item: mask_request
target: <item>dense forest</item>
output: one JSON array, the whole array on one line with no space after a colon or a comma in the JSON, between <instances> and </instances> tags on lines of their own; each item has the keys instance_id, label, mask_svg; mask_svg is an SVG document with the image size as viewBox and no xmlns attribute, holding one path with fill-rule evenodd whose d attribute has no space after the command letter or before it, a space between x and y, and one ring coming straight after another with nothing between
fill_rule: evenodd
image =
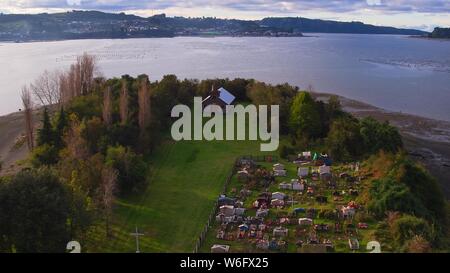
<instances>
[{"instance_id":1,"label":"dense forest","mask_svg":"<svg viewBox=\"0 0 450 273\"><path fill-rule=\"evenodd\" d=\"M352 162L356 160L368 160L377 176L364 196L370 214L388 227L378 236L395 242L398 251L408 251L424 244L436 249L445 249L448 245L448 205L436 181L421 167L409 159L403 150L402 139L397 129L388 123L381 123L371 118L359 120L342 110L339 100L336 96L326 102L314 99L311 93L286 84L270 85L250 79L236 79L182 80L173 75L167 75L158 81L151 81L147 75L132 77L128 75L110 79L95 77L96 66L95 57L84 54L65 72L58 74L46 72L30 86L23 89L24 115L27 124L31 124L32 99L38 99L43 120L35 133L33 126L26 126L26 137L30 152L27 167L14 175L0 178L0 252L64 252L66 243L73 237L84 243L92 226L101 224L104 236L110 236L110 223L115 202L119 198L132 194L137 194L150 185L148 179L152 170L149 163L153 152L166 137L172 122L170 115L172 107L178 104L192 105L194 96L206 97L213 86L222 86L234 94L239 104L280 105L280 126L282 141L279 151L281 157L288 157L298 151L313 147L327 153L337 162Z\"/></svg>"}]
</instances>

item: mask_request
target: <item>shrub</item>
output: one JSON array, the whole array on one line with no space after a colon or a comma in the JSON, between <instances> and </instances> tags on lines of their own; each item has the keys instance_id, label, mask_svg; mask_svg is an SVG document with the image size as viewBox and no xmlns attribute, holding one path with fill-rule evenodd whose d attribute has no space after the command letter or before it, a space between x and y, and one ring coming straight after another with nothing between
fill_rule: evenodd
<instances>
[{"instance_id":1,"label":"shrub","mask_svg":"<svg viewBox=\"0 0 450 273\"><path fill-rule=\"evenodd\" d=\"M335 210L329 209L321 209L318 213L318 217L322 219L332 220L336 220L337 219L337 215Z\"/></svg>"},{"instance_id":2,"label":"shrub","mask_svg":"<svg viewBox=\"0 0 450 273\"><path fill-rule=\"evenodd\" d=\"M292 132L298 136L304 136L308 138L313 138L319 136L321 131L320 118L320 114L317 106L315 101L308 92L300 92L294 98L291 106L289 124Z\"/></svg>"},{"instance_id":3,"label":"shrub","mask_svg":"<svg viewBox=\"0 0 450 273\"><path fill-rule=\"evenodd\" d=\"M31 164L35 167L39 167L43 165L52 165L57 163L59 158L58 154L58 150L55 146L47 144L45 144L35 148L31 156Z\"/></svg>"},{"instance_id":4,"label":"shrub","mask_svg":"<svg viewBox=\"0 0 450 273\"><path fill-rule=\"evenodd\" d=\"M369 153L372 154L376 153L381 150L394 153L400 150L403 145L401 136L397 129L389 124L389 122L381 123L370 117L360 120L361 129L360 130L364 143L365 150Z\"/></svg>"},{"instance_id":5,"label":"shrub","mask_svg":"<svg viewBox=\"0 0 450 273\"><path fill-rule=\"evenodd\" d=\"M85 139L87 145L90 152L91 153L93 154L99 151L99 141L101 140L105 133L105 129L103 123L101 119L97 117L92 118L86 121L83 121L82 126L81 136Z\"/></svg>"},{"instance_id":6,"label":"shrub","mask_svg":"<svg viewBox=\"0 0 450 273\"><path fill-rule=\"evenodd\" d=\"M106 160L106 165L115 168L119 172L118 179L119 191L122 195L140 191L145 188L146 183L147 171L147 165L141 156L136 154L131 150L122 146L116 146L114 147L109 147L107 151Z\"/></svg>"},{"instance_id":7,"label":"shrub","mask_svg":"<svg viewBox=\"0 0 450 273\"><path fill-rule=\"evenodd\" d=\"M73 98L67 111L70 114L74 113L79 117L85 118L89 119L95 116L101 116L102 110L101 112L102 98L95 94L88 94L90 95L80 96Z\"/></svg>"},{"instance_id":8,"label":"shrub","mask_svg":"<svg viewBox=\"0 0 450 273\"><path fill-rule=\"evenodd\" d=\"M365 223L374 221L373 217L367 213L363 211L358 211L355 216L355 222L360 223Z\"/></svg>"},{"instance_id":9,"label":"shrub","mask_svg":"<svg viewBox=\"0 0 450 273\"><path fill-rule=\"evenodd\" d=\"M294 149L291 147L287 145L283 144L281 144L279 150L279 156L284 159L288 159L289 156L293 154L294 154Z\"/></svg>"},{"instance_id":10,"label":"shrub","mask_svg":"<svg viewBox=\"0 0 450 273\"><path fill-rule=\"evenodd\" d=\"M399 245L403 245L407 241L412 239L416 236L421 236L422 238L429 239L431 235L431 230L429 225L424 219L409 215L405 215L400 218L393 224L392 231L393 236L395 240Z\"/></svg>"},{"instance_id":11,"label":"shrub","mask_svg":"<svg viewBox=\"0 0 450 273\"><path fill-rule=\"evenodd\" d=\"M58 177L48 170L44 169L37 170L26 170L20 172L12 178L10 183L0 184L0 222L0 247L6 251L29 252L64 252L67 243L70 238L70 229L68 225L68 221L70 216L70 198L67 190L64 185L59 181Z\"/></svg>"},{"instance_id":12,"label":"shrub","mask_svg":"<svg viewBox=\"0 0 450 273\"><path fill-rule=\"evenodd\" d=\"M122 125L116 124L110 128L109 133L111 140L111 144L117 144L123 146L131 146L135 145L138 141L139 133L139 128L136 126L129 124Z\"/></svg>"},{"instance_id":13,"label":"shrub","mask_svg":"<svg viewBox=\"0 0 450 273\"><path fill-rule=\"evenodd\" d=\"M428 241L421 236L416 235L410 240L405 243L405 251L409 253L428 253L432 251L431 245Z\"/></svg>"},{"instance_id":14,"label":"shrub","mask_svg":"<svg viewBox=\"0 0 450 273\"><path fill-rule=\"evenodd\" d=\"M423 216L426 215L426 209L411 192L406 185L397 182L391 178L385 178L374 181L369 191L371 196L371 200L368 205L369 210L379 217L383 217L386 211L395 211Z\"/></svg>"},{"instance_id":15,"label":"shrub","mask_svg":"<svg viewBox=\"0 0 450 273\"><path fill-rule=\"evenodd\" d=\"M362 142L358 120L352 117L346 116L335 120L332 124L330 128L326 142L330 154L334 160L339 161L352 161L356 158L362 155Z\"/></svg>"}]
</instances>

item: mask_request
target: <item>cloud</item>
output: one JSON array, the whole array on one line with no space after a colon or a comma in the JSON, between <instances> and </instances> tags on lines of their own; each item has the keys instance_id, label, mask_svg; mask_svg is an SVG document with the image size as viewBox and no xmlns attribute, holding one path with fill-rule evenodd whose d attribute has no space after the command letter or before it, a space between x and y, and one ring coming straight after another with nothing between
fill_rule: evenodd
<instances>
[{"instance_id":1,"label":"cloud","mask_svg":"<svg viewBox=\"0 0 450 273\"><path fill-rule=\"evenodd\" d=\"M165 0L0 0L0 12L9 13L24 13L61 12L74 9L97 10L108 12L125 12L145 17L164 12L170 16L188 16L192 17L211 16L222 18L260 19L269 16L299 16L322 19L331 19L341 21L358 21L378 25L388 25L400 27L405 26L421 26L421 28L430 30L433 25L450 26L450 0L284 0L280 1L275 0Z\"/></svg>"},{"instance_id":2,"label":"cloud","mask_svg":"<svg viewBox=\"0 0 450 273\"><path fill-rule=\"evenodd\" d=\"M285 0L281 1L273 0L214 0L210 1L202 0L191 0L187 1L171 0L62 0L2 0L0 4L0 9L15 9L50 8L69 9L73 8L86 9L94 9L108 11L121 11L145 9L187 8L203 7L208 6L214 8L227 8L242 11L250 11L295 12L299 13L309 10L317 10L331 12L346 12L362 10L373 10L389 12L408 12L431 13L450 13L450 1L446 0L342 0L338 1L332 0Z\"/></svg>"}]
</instances>

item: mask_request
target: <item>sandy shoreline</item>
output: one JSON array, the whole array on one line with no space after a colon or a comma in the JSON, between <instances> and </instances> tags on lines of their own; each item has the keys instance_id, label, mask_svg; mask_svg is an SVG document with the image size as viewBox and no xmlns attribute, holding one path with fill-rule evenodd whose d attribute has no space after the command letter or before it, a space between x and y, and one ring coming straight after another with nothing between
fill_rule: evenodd
<instances>
[{"instance_id":1,"label":"sandy shoreline","mask_svg":"<svg viewBox=\"0 0 450 273\"><path fill-rule=\"evenodd\" d=\"M422 163L438 180L447 196L450 200L450 122L431 119L408 114L389 111L358 101L339 96L342 105L344 109L359 118L370 116L380 121L388 120L392 124L399 128L404 140L405 146L411 157ZM25 144L18 149L14 148L15 141L24 133L24 125L22 113L16 112L4 116L0 116L0 162L2 162L2 167L0 170L0 175L4 174L13 173L18 167L16 162L25 159L27 155L27 149ZM327 100L331 94L321 93L312 94L318 99ZM36 127L41 118L36 111L34 120Z\"/></svg>"}]
</instances>

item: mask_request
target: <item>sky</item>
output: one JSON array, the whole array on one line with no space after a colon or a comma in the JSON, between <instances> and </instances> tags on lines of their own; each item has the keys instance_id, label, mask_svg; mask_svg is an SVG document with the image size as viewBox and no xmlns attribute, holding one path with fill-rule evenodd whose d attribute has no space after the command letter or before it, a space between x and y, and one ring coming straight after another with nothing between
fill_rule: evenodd
<instances>
[{"instance_id":1,"label":"sky","mask_svg":"<svg viewBox=\"0 0 450 273\"><path fill-rule=\"evenodd\" d=\"M96 10L108 12L123 12L147 17L156 14L164 13L168 16L209 17L245 19L260 19L265 17L292 16L343 21L359 21L370 24L412 28L424 30L432 30L435 26L450 27L450 0L286 0L282 1L272 0L190 0L186 1L174 0L0 0L0 13L25 13L58 12L72 10Z\"/></svg>"}]
</instances>

